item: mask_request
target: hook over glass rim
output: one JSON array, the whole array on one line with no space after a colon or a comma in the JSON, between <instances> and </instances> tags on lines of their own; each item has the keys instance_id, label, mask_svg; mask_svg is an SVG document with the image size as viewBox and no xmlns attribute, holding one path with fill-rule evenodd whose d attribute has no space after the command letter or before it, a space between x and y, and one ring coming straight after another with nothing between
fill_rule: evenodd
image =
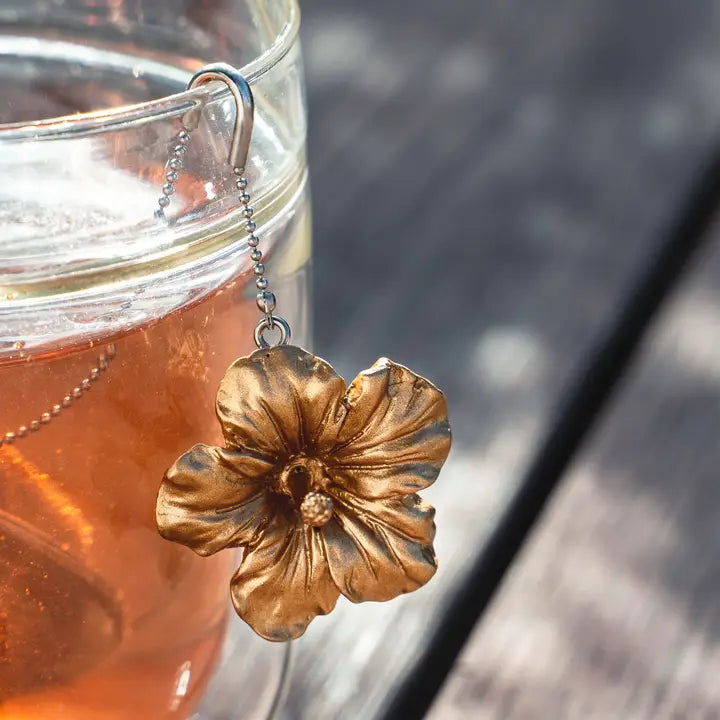
<instances>
[{"instance_id":1,"label":"hook over glass rim","mask_svg":"<svg viewBox=\"0 0 720 720\"><path fill-rule=\"evenodd\" d=\"M201 86L162 97L138 103L30 121L0 123L0 141L50 140L69 135L75 136L112 131L116 126L145 122L151 119L181 115L189 111L210 94L219 98L231 93L226 86L210 88ZM284 24L279 29L272 43L255 58L237 69L251 86L281 62L292 49L299 30L300 11L296 0L286 0L287 12ZM44 41L44 47L34 47L35 52L51 54L63 45L62 41ZM145 71L149 74L160 71L167 74L168 68L165 64L148 59L145 63ZM179 85L185 86L197 69L177 70L177 80Z\"/></svg>"}]
</instances>

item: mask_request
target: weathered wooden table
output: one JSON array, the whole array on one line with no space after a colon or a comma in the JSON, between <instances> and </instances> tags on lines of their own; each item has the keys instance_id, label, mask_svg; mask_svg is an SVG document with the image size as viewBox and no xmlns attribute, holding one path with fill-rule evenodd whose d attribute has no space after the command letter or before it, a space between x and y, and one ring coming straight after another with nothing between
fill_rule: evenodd
<instances>
[{"instance_id":1,"label":"weathered wooden table","mask_svg":"<svg viewBox=\"0 0 720 720\"><path fill-rule=\"evenodd\" d=\"M310 156L315 204L316 349L350 377L383 354L407 363L439 383L449 397L456 445L440 482L424 494L437 507L439 576L419 592L389 604L356 606L341 601L333 616L318 619L298 644L284 717L316 720L423 717L435 718L719 718L720 502L717 439L720 428L720 256L715 248L699 251L720 196L720 160L713 160L720 127L720 10L716 2L657 0L536 0L366 2L338 0L304 5L304 35L310 103ZM532 536L528 532L554 489L553 504ZM671 304L657 317L656 309L680 281ZM650 326L651 334L638 360L634 351ZM601 414L614 388L613 404Z\"/></svg>"}]
</instances>

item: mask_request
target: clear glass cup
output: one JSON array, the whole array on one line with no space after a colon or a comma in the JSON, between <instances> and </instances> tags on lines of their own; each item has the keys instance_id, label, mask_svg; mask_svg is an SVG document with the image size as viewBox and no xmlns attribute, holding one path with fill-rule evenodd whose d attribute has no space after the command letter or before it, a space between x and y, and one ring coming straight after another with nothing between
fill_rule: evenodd
<instances>
[{"instance_id":1,"label":"clear glass cup","mask_svg":"<svg viewBox=\"0 0 720 720\"><path fill-rule=\"evenodd\" d=\"M278 697L287 664L287 647L260 640L230 612L228 583L239 557L229 550L206 559L159 537L154 521L155 496L165 468L195 443L223 444L213 405L218 383L229 363L254 349L253 330L258 318L255 283L228 152L235 109L227 89L218 82L184 92L190 73L210 61L230 62L249 79L256 99L256 117L247 176L270 281L297 343L308 343L310 220L305 157L305 114L296 4L293 0L195 1L159 0L5 0L0 13L0 426L0 718L46 720L267 717ZM156 215L171 151L185 113L200 106L202 119L193 134L165 216Z\"/></svg>"}]
</instances>

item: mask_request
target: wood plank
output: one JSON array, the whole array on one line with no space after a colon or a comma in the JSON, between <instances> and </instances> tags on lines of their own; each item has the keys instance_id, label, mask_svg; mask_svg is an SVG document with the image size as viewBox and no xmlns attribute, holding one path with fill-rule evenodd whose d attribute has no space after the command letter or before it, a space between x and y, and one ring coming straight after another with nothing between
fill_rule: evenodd
<instances>
[{"instance_id":1,"label":"wood plank","mask_svg":"<svg viewBox=\"0 0 720 720\"><path fill-rule=\"evenodd\" d=\"M429 716L433 720L546 717L652 719L720 717L720 614L717 601L720 584L720 494L718 490L720 403L720 231L714 244L652 331L641 358L591 446L583 453L493 606L476 631Z\"/></svg>"},{"instance_id":2,"label":"wood plank","mask_svg":"<svg viewBox=\"0 0 720 720\"><path fill-rule=\"evenodd\" d=\"M355 606L343 601L331 617L318 619L295 648L296 662L286 709L287 718L368 718L377 715L420 653L431 627L521 479L564 391L652 252L658 230L669 221L720 120L720 94L716 87L720 18L712 5L696 1L680 8L670 0L564 2L492 0L473 7L460 0L408 4L395 0L371 8L357 0L340 0L331 6L306 4L303 24L311 111L310 160L315 201L317 351L350 377L385 354L431 377L449 394L456 447L439 484L424 495L438 507L439 576L425 589L390 604Z\"/></svg>"}]
</instances>

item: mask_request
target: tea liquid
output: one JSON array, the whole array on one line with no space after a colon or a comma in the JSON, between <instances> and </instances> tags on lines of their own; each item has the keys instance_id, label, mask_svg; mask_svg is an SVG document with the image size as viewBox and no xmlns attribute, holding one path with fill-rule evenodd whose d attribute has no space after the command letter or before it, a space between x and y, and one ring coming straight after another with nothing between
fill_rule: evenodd
<instances>
[{"instance_id":1,"label":"tea liquid","mask_svg":"<svg viewBox=\"0 0 720 720\"><path fill-rule=\"evenodd\" d=\"M197 703L216 662L227 620L228 582L238 560L233 550L203 559L186 548L163 540L156 531L154 512L158 486L166 468L194 443L223 444L213 405L218 384L231 361L254 350L251 334L258 317L254 302L243 298L241 278L200 302L145 327L94 345L0 366L0 434L26 424L56 404L90 372L107 341L115 342L116 357L89 390L39 431L0 448L0 716L1 720L128 720L187 717Z\"/></svg>"}]
</instances>

